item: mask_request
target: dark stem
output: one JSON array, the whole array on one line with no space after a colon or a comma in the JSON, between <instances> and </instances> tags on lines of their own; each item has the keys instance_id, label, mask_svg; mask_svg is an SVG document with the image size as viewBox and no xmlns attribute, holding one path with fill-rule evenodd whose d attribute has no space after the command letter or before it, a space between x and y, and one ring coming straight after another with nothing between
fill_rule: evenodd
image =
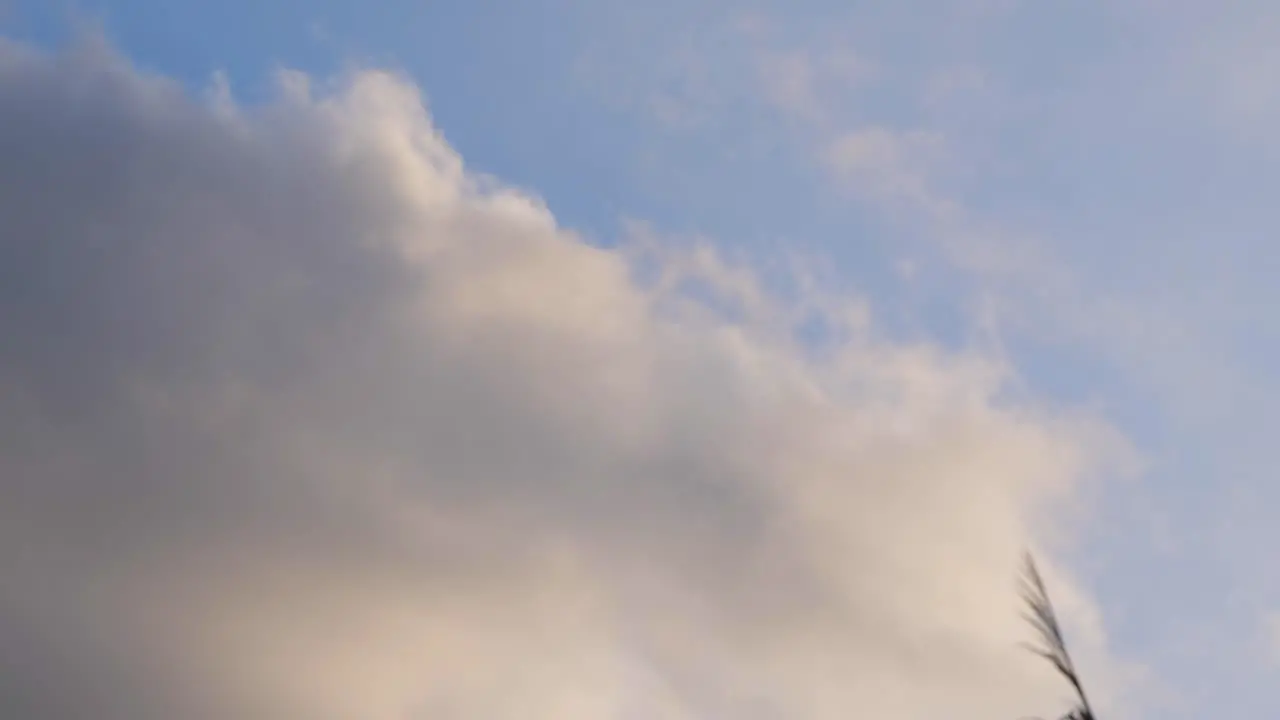
<instances>
[{"instance_id":1,"label":"dark stem","mask_svg":"<svg viewBox=\"0 0 1280 720\"><path fill-rule=\"evenodd\" d=\"M1036 630L1040 640L1040 645L1027 645L1028 649L1049 661L1074 689L1078 702L1077 706L1065 716L1063 720L1094 720L1094 716L1084 688L1066 646L1065 638L1041 576L1031 555L1027 553L1024 572L1021 582L1021 594L1027 606L1027 611L1024 616Z\"/></svg>"}]
</instances>

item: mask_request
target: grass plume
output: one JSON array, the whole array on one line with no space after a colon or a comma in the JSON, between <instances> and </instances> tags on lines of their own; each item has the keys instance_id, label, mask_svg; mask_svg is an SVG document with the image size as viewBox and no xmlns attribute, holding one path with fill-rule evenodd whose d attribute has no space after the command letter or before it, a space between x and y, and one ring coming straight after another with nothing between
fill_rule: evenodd
<instances>
[{"instance_id":1,"label":"grass plume","mask_svg":"<svg viewBox=\"0 0 1280 720\"><path fill-rule=\"evenodd\" d=\"M1065 678L1073 689L1076 697L1072 708L1060 720L1096 720L1082 683L1068 651L1063 633L1043 581L1032 556L1028 553L1020 583L1020 591L1026 606L1024 616L1036 630L1039 642L1026 644L1027 649L1049 661L1060 675Z\"/></svg>"}]
</instances>

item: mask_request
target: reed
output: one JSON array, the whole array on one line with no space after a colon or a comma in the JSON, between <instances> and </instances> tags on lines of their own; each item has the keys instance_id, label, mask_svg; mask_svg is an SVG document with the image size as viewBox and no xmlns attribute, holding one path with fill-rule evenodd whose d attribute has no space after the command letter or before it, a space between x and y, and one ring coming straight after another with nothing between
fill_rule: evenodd
<instances>
[{"instance_id":1,"label":"reed","mask_svg":"<svg viewBox=\"0 0 1280 720\"><path fill-rule=\"evenodd\" d=\"M1068 682L1075 694L1074 706L1059 720L1096 720L1087 695L1067 648L1065 638L1041 576L1032 556L1028 553L1020 583L1020 591L1027 608L1024 616L1036 630L1039 642L1024 644L1028 649L1051 663L1059 674Z\"/></svg>"}]
</instances>

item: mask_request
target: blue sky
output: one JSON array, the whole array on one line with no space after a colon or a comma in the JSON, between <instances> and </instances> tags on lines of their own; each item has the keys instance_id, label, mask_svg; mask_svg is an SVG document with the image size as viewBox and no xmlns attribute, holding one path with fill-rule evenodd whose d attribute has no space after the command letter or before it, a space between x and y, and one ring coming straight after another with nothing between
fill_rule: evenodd
<instances>
[{"instance_id":1,"label":"blue sky","mask_svg":"<svg viewBox=\"0 0 1280 720\"><path fill-rule=\"evenodd\" d=\"M636 221L672 237L700 238L761 268L782 268L797 255L817 268L824 284L867 298L881 333L890 338L996 351L1015 370L1020 391L1054 405L1093 412L1117 428L1141 458L1141 472L1102 479L1065 558L1099 602L1116 655L1147 665L1158 682L1162 717L1256 716L1279 711L1280 635L1268 637L1268 616L1280 610L1280 573L1271 569L1280 491L1273 477L1280 388L1271 371L1280 353L1280 327L1273 319L1280 211L1271 196L1279 180L1280 10L1261 2L926 0L908 3L548 0L518 2L347 2L98 0L71 5L19 0L8 3L0 28L9 37L56 48L82 21L101 28L114 46L136 64L203 93L221 72L241 103L266 102L276 68L296 68L321 79L360 66L398 69L422 90L437 128L472 168L542 197L561 224L609 247Z\"/></svg>"}]
</instances>

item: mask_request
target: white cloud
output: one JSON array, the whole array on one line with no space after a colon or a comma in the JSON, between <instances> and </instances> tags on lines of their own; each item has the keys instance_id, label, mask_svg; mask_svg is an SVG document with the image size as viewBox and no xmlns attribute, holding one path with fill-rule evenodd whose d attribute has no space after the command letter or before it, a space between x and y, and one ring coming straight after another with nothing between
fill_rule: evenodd
<instances>
[{"instance_id":1,"label":"white cloud","mask_svg":"<svg viewBox=\"0 0 1280 720\"><path fill-rule=\"evenodd\" d=\"M781 51L771 51L758 46L753 52L757 57L759 77L765 98L784 114L825 126L835 120L833 110L848 103L855 90L867 84L875 75L875 69L871 63L843 46L824 52L793 49Z\"/></svg>"},{"instance_id":2,"label":"white cloud","mask_svg":"<svg viewBox=\"0 0 1280 720\"><path fill-rule=\"evenodd\" d=\"M822 113L822 107L815 84L815 72L811 58L807 54L798 52L762 57L760 70L766 96L781 109L808 119L820 117Z\"/></svg>"},{"instance_id":3,"label":"white cloud","mask_svg":"<svg viewBox=\"0 0 1280 720\"><path fill-rule=\"evenodd\" d=\"M0 715L47 718L523 718L995 718L1049 712L1060 688L1014 645L1023 636L1011 574L1045 507L1106 465L1111 446L1104 428L1009 397L1005 367L980 357L881 342L856 326L840 349L818 357L790 340L748 275L703 253L635 257L583 244L534 198L468 173L404 80L374 71L349 77L334 93L316 95L295 75L280 101L260 109L197 106L164 80L144 77L102 49L47 58L2 48L0 53L0 334L0 393L0 637L8 649L0 682ZM1100 628L1086 623L1080 649L1102 694L1118 691ZM686 289L692 279L741 309L735 321ZM855 168L889 152L872 140L847 151ZM1073 608L1089 603L1060 580Z\"/></svg>"},{"instance_id":4,"label":"white cloud","mask_svg":"<svg viewBox=\"0 0 1280 720\"><path fill-rule=\"evenodd\" d=\"M878 202L896 204L905 202L914 211L924 211L930 216L945 214L952 203L938 195L932 187L932 176L944 154L945 144L940 134L916 130L901 130L878 126L867 126L843 134L832 141L823 151L826 164L838 178L859 194Z\"/></svg>"}]
</instances>

